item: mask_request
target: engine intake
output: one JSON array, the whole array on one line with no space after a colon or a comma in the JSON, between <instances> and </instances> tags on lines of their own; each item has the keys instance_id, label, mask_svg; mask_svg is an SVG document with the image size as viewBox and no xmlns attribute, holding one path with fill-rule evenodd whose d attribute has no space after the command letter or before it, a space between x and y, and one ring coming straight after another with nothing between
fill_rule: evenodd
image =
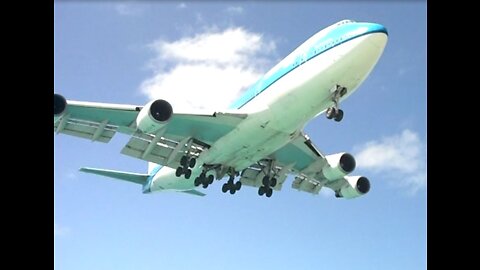
<instances>
[{"instance_id":1,"label":"engine intake","mask_svg":"<svg viewBox=\"0 0 480 270\"><path fill-rule=\"evenodd\" d=\"M136 120L137 128L146 133L155 133L159 129L168 123L173 114L173 110L171 104L164 100L159 99L154 101L149 102L146 106L144 106L138 115Z\"/></svg>"},{"instance_id":2,"label":"engine intake","mask_svg":"<svg viewBox=\"0 0 480 270\"><path fill-rule=\"evenodd\" d=\"M361 176L346 176L345 179L347 180L347 184L339 190L336 194L337 197L343 197L347 199L355 198L364 195L369 192L370 188L370 184L369 180L365 177Z\"/></svg>"},{"instance_id":3,"label":"engine intake","mask_svg":"<svg viewBox=\"0 0 480 270\"><path fill-rule=\"evenodd\" d=\"M350 173L354 170L356 166L356 162L354 158L351 154L347 153L339 153L337 154L329 155L325 157L328 164L323 168L322 172L326 179L331 181L339 179L346 175Z\"/></svg>"},{"instance_id":4,"label":"engine intake","mask_svg":"<svg viewBox=\"0 0 480 270\"><path fill-rule=\"evenodd\" d=\"M173 113L173 110L171 105L167 101L159 99L160 100L155 100L151 105L149 110L150 114L153 118L159 122L164 122L168 121L171 117Z\"/></svg>"},{"instance_id":5,"label":"engine intake","mask_svg":"<svg viewBox=\"0 0 480 270\"><path fill-rule=\"evenodd\" d=\"M62 114L65 111L67 103L66 99L62 96L58 94L54 94L54 116L58 116Z\"/></svg>"}]
</instances>

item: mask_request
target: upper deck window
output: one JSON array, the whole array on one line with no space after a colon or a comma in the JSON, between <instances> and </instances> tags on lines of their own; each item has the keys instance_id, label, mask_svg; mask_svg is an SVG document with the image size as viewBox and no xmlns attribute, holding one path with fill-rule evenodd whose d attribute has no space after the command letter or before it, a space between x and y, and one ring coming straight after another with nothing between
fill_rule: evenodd
<instances>
[{"instance_id":1,"label":"upper deck window","mask_svg":"<svg viewBox=\"0 0 480 270\"><path fill-rule=\"evenodd\" d=\"M343 20L341 21L336 24L337 26L349 23L353 23L356 21L348 20Z\"/></svg>"}]
</instances>

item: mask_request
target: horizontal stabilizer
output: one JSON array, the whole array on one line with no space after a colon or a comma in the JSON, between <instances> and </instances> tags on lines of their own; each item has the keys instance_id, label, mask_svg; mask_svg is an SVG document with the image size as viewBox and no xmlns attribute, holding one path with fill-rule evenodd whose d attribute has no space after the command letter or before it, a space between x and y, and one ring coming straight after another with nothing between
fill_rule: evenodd
<instances>
[{"instance_id":1,"label":"horizontal stabilizer","mask_svg":"<svg viewBox=\"0 0 480 270\"><path fill-rule=\"evenodd\" d=\"M83 167L85 168L80 168L80 171L87 173L95 174L108 177L126 181L135 183L143 185L146 184L147 180L149 176L148 174L141 174L125 172L109 170Z\"/></svg>"},{"instance_id":2,"label":"horizontal stabilizer","mask_svg":"<svg viewBox=\"0 0 480 270\"><path fill-rule=\"evenodd\" d=\"M196 190L188 190L186 191L181 191L181 192L193 195L199 196L203 196L207 195L203 193Z\"/></svg>"}]
</instances>

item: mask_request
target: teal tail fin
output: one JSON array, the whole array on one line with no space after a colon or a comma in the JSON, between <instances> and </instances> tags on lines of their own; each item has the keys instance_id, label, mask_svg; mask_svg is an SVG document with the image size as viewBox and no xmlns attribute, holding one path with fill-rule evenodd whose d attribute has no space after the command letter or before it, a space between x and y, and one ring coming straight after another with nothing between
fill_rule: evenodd
<instances>
[{"instance_id":1,"label":"teal tail fin","mask_svg":"<svg viewBox=\"0 0 480 270\"><path fill-rule=\"evenodd\" d=\"M147 180L150 175L146 174L141 174L125 172L111 170L92 168L82 167L80 171L93 174L104 176L121 180L135 183L143 185L147 184Z\"/></svg>"}]
</instances>

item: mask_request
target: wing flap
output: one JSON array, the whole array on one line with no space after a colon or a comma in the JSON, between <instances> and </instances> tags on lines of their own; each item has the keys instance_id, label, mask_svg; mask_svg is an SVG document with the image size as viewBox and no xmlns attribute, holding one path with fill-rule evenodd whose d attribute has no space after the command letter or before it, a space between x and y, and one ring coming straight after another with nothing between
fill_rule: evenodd
<instances>
[{"instance_id":1,"label":"wing flap","mask_svg":"<svg viewBox=\"0 0 480 270\"><path fill-rule=\"evenodd\" d=\"M243 170L240 179L243 185L255 187L259 187L263 185L262 181L265 175L265 174L258 166L255 165ZM273 176L277 179L277 185L272 189L278 191L282 189L284 183L287 177L287 173L281 173L278 175ZM277 168L277 171L281 171L283 169L281 168Z\"/></svg>"},{"instance_id":2,"label":"wing flap","mask_svg":"<svg viewBox=\"0 0 480 270\"><path fill-rule=\"evenodd\" d=\"M61 118L54 124L54 128L55 132L69 135L100 142L108 143L115 134L117 128L115 126L109 125L107 121L103 121L99 123L74 119L73 119L66 115Z\"/></svg>"},{"instance_id":3,"label":"wing flap","mask_svg":"<svg viewBox=\"0 0 480 270\"><path fill-rule=\"evenodd\" d=\"M138 136L144 134L138 134L136 136L132 136L129 141L121 151L122 154L141 159L163 165L165 165L167 159L170 155L172 151L171 147L165 144L157 143L149 153L145 152L154 139L147 136Z\"/></svg>"},{"instance_id":4,"label":"wing flap","mask_svg":"<svg viewBox=\"0 0 480 270\"><path fill-rule=\"evenodd\" d=\"M297 190L306 192L314 194L318 194L323 186L323 185L318 182L314 180L311 180L305 177L296 177L294 181L292 183L292 188Z\"/></svg>"}]
</instances>

